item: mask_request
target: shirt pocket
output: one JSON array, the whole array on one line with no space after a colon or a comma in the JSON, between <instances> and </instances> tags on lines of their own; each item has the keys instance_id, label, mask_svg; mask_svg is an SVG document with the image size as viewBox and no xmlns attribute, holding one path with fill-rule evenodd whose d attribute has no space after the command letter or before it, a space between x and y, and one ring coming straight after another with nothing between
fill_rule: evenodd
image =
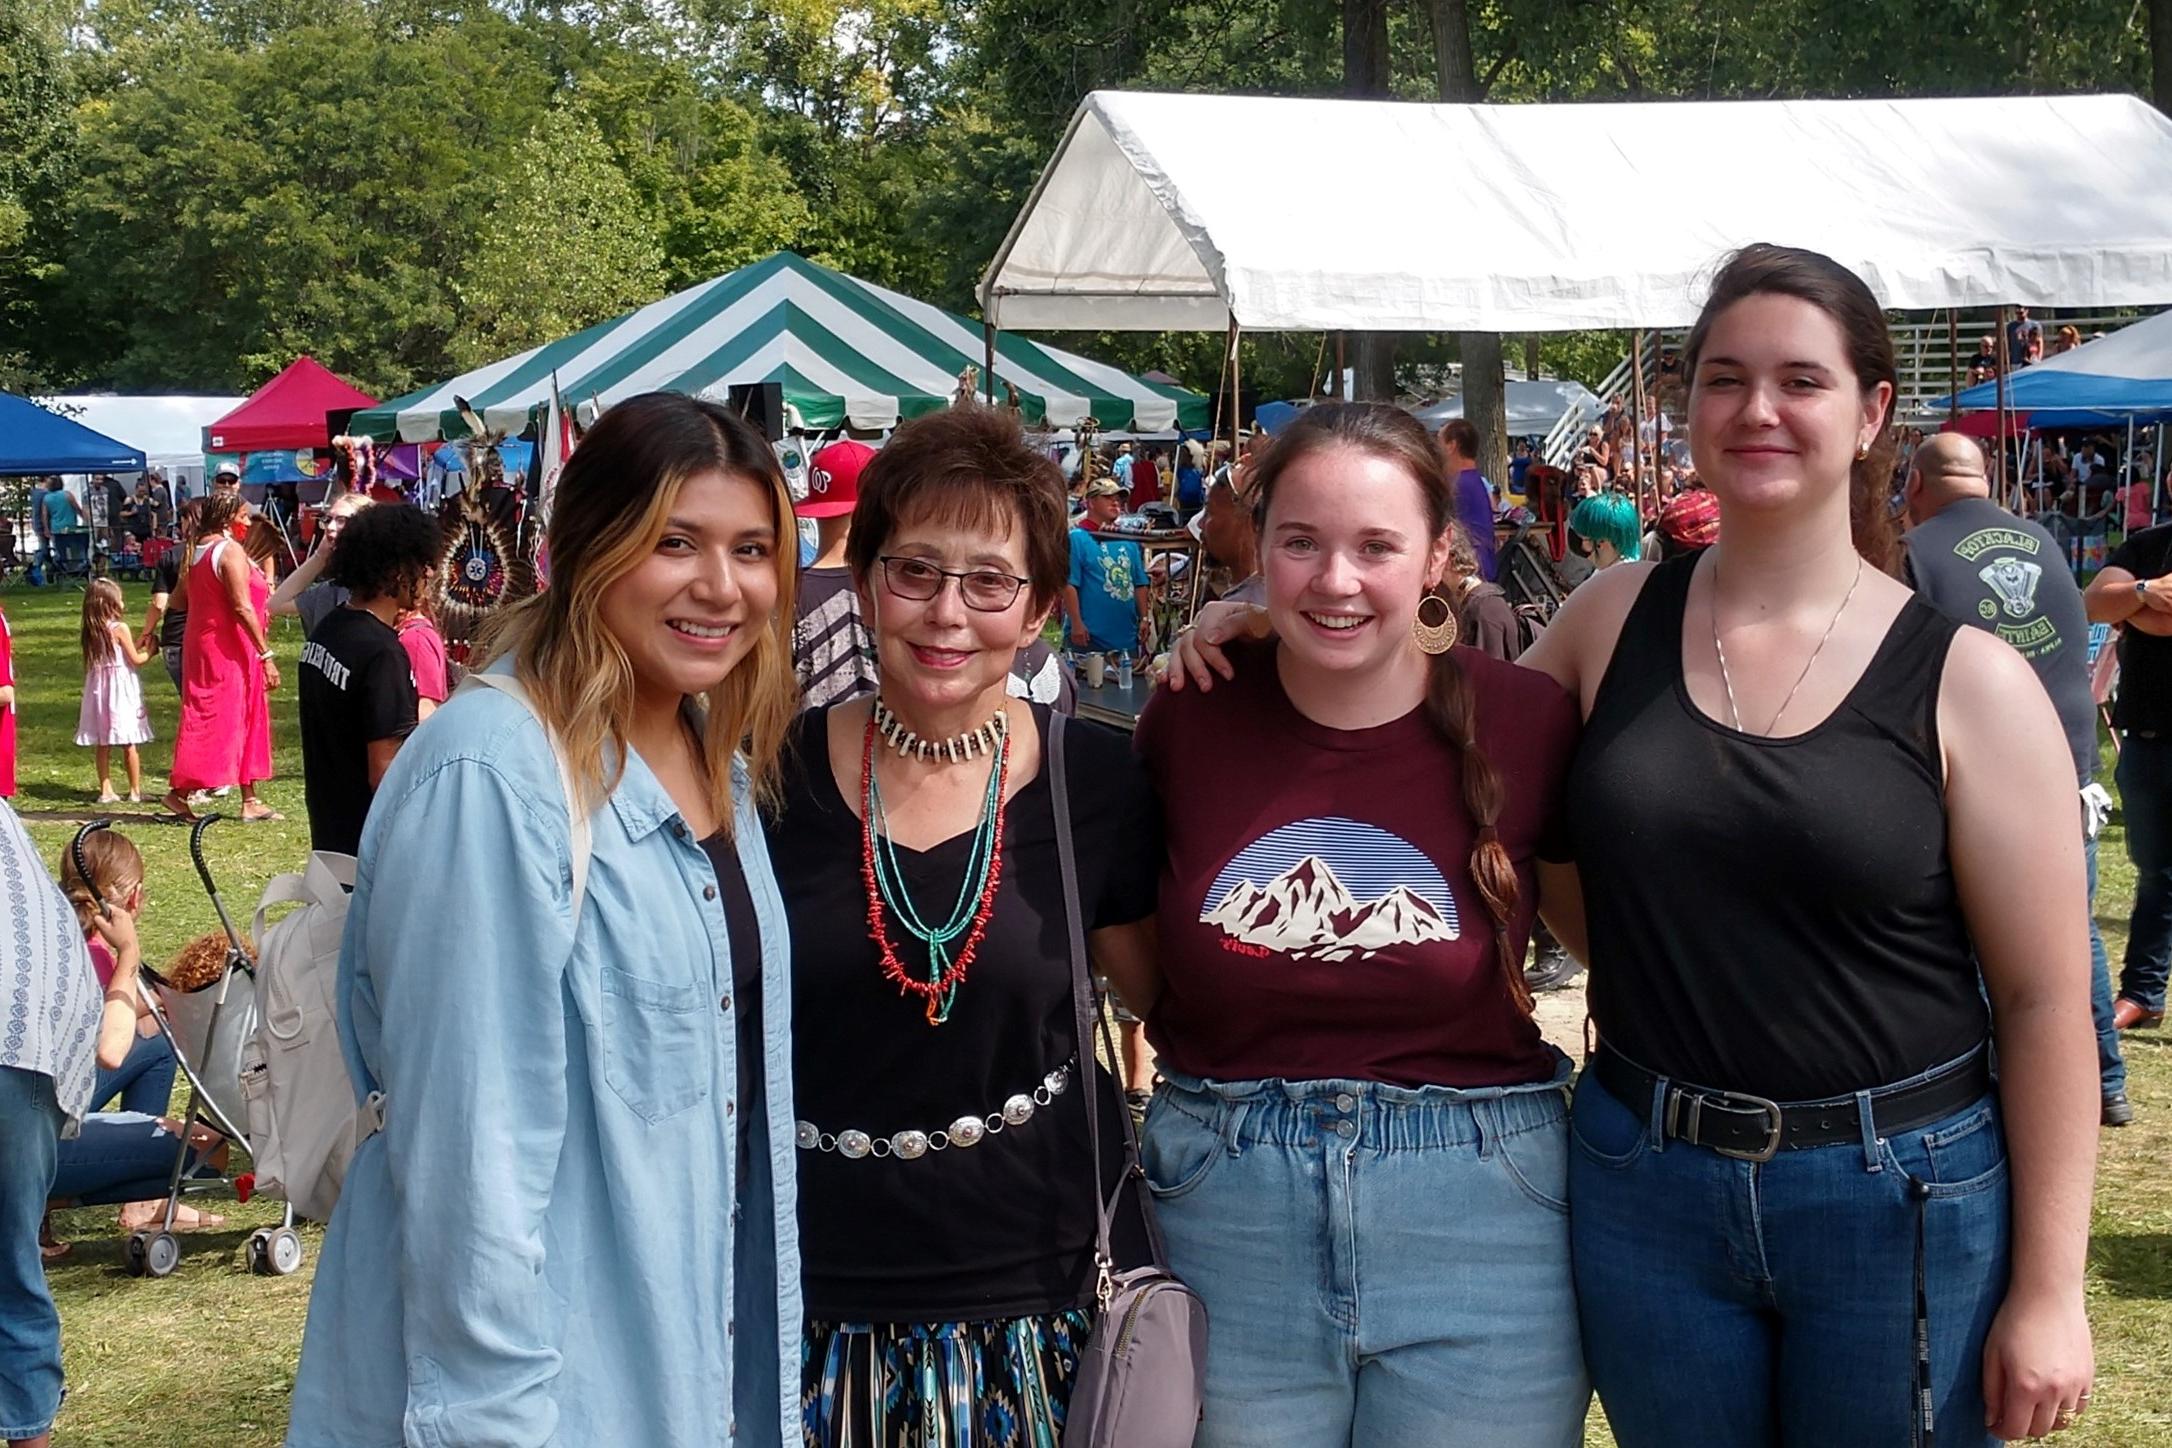
<instances>
[{"instance_id":1,"label":"shirt pocket","mask_svg":"<svg viewBox=\"0 0 2172 1448\"><path fill-rule=\"evenodd\" d=\"M605 965L600 971L603 1076L610 1089L634 1113L649 1123L662 1122L705 1100L710 1090L711 1041L716 1028L707 994L695 985L657 982Z\"/></svg>"}]
</instances>

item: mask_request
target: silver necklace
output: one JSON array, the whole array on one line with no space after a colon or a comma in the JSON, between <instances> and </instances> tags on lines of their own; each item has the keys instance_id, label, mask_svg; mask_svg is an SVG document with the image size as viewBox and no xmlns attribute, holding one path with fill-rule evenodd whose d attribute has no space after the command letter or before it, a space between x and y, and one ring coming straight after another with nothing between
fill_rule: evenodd
<instances>
[{"instance_id":1,"label":"silver necklace","mask_svg":"<svg viewBox=\"0 0 2172 1448\"><path fill-rule=\"evenodd\" d=\"M1864 561L1859 554L1854 579L1823 634L1779 708L1762 734L1770 738L1832 635L1861 582L1864 571ZM1717 602L1720 559L1715 553L1712 563L1712 590L1710 600L1710 618L1715 650L1729 707L1731 726L1741 732L1742 726L1717 620Z\"/></svg>"}]
</instances>

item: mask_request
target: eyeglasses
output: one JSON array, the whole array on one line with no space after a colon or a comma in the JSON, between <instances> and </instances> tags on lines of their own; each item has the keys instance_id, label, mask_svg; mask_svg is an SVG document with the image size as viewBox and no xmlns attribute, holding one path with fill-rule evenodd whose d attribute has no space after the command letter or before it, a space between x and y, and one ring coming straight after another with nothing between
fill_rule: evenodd
<instances>
[{"instance_id":1,"label":"eyeglasses","mask_svg":"<svg viewBox=\"0 0 2172 1448\"><path fill-rule=\"evenodd\" d=\"M887 587L898 597L919 602L937 598L947 579L959 580L961 598L968 608L982 612L1000 612L1011 607L1029 580L991 569L956 571L943 569L925 560L898 556L879 557Z\"/></svg>"}]
</instances>

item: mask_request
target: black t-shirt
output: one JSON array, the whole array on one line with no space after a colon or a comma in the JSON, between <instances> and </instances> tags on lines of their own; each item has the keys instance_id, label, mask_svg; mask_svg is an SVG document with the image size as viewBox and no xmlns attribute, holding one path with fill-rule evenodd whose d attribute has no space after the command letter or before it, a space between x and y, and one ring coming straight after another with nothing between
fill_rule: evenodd
<instances>
[{"instance_id":1,"label":"black t-shirt","mask_svg":"<svg viewBox=\"0 0 2172 1448\"><path fill-rule=\"evenodd\" d=\"M749 1122L754 1119L761 1043L761 940L759 923L742 863L731 837L720 831L700 842L717 877L732 961L737 1042L737 1110L739 1149L743 1162L749 1142Z\"/></svg>"},{"instance_id":2,"label":"black t-shirt","mask_svg":"<svg viewBox=\"0 0 2172 1448\"><path fill-rule=\"evenodd\" d=\"M1955 500L1908 533L1906 559L1910 579L1923 598L1948 616L1998 635L2027 658L2053 702L2068 738L2080 784L2094 776L2097 743L2095 707L2089 682L2087 618L2081 592L2067 567L2062 549L2039 524L2018 518L1983 497Z\"/></svg>"},{"instance_id":3,"label":"black t-shirt","mask_svg":"<svg viewBox=\"0 0 2172 1448\"><path fill-rule=\"evenodd\" d=\"M2114 707L2114 728L2172 734L2172 639L2146 634L2132 627L2119 631L2120 687ZM2130 534L2107 560L2107 567L2123 568L2138 580L2152 580L2172 569L2172 523Z\"/></svg>"},{"instance_id":4,"label":"black t-shirt","mask_svg":"<svg viewBox=\"0 0 2172 1448\"><path fill-rule=\"evenodd\" d=\"M1006 806L1000 882L985 937L943 1025L929 1025L922 1000L885 980L869 929L857 800L848 805L828 764L827 710L811 709L796 721L788 748L783 808L769 824L770 853L791 923L796 1116L826 1135L854 1128L880 1138L910 1129L931 1133L966 1115L986 1118L1075 1058L1067 933L1048 776L1043 769ZM1088 1294L1094 1227L1092 1162L1076 1065L1062 1092L1021 1126L911 1160L798 1151L801 1240L807 1314L815 1320L889 1322L981 1321L1078 1307ZM1066 746L1085 928L1139 921L1153 913L1161 858L1158 812L1144 773L1121 734L1074 721ZM966 873L971 830L924 852L896 849L910 895L924 919L947 919ZM1122 1177L1121 1101L1105 1070L1096 1067L1104 1176L1112 1192ZM908 971L925 969L925 951L887 911L888 932ZM1119 1214L1118 1261L1144 1261L1136 1219ZM1032 709L1045 743L1048 710Z\"/></svg>"},{"instance_id":5,"label":"black t-shirt","mask_svg":"<svg viewBox=\"0 0 2172 1448\"><path fill-rule=\"evenodd\" d=\"M154 569L153 591L170 597L178 587L181 563L185 555L185 549L175 548L166 551ZM187 610L170 608L161 617L159 643L161 649L183 647Z\"/></svg>"},{"instance_id":6,"label":"black t-shirt","mask_svg":"<svg viewBox=\"0 0 2172 1448\"><path fill-rule=\"evenodd\" d=\"M343 607L332 612L309 637L299 660L300 733L303 750L304 778L313 849L355 855L374 790L368 774L368 745L373 741L405 737L416 726L418 697L408 657L395 630L365 610Z\"/></svg>"}]
</instances>

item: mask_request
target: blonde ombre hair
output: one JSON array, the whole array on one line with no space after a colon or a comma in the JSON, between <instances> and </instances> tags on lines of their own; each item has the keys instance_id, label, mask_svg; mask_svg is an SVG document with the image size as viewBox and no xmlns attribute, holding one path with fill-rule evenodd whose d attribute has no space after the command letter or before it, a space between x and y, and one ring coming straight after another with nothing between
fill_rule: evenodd
<instances>
[{"instance_id":1,"label":"blonde ombre hair","mask_svg":"<svg viewBox=\"0 0 2172 1448\"><path fill-rule=\"evenodd\" d=\"M731 770L734 753L743 750L758 802L775 804L781 751L799 700L790 647L797 568L797 536L788 486L771 446L743 416L717 404L672 393L648 393L613 405L582 440L559 478L547 535L550 586L504 613L484 634L483 663L509 654L544 720L565 748L587 810L598 807L618 785L637 692L627 653L601 622L603 594L652 554L685 482L715 469L766 488L772 500L776 530L777 602L749 654L705 697L702 754L711 805L729 831L732 818Z\"/></svg>"}]
</instances>

